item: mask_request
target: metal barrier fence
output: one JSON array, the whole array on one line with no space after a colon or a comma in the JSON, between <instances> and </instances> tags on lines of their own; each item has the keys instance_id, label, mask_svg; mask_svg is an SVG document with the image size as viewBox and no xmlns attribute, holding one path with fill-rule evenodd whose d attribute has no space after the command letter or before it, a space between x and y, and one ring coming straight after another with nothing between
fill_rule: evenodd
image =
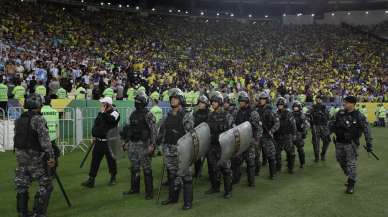
<instances>
[{"instance_id":1,"label":"metal barrier fence","mask_svg":"<svg viewBox=\"0 0 388 217\"><path fill-rule=\"evenodd\" d=\"M55 125L57 130L57 136L55 141L63 154L67 151L72 151L78 148L85 152L92 139L92 129L95 120L101 108L92 107L80 108L64 107L66 108L55 108L59 113L59 121L54 123L47 122L48 125ZM14 121L24 112L24 108L20 107L10 107L6 113L3 109L0 109L0 151L4 151L7 150L6 145L9 145L8 150L13 147L14 125ZM122 107L117 108L117 110L120 114L119 126L124 126L127 122L130 115L134 108ZM172 109L169 107L161 107L164 116Z\"/></svg>"},{"instance_id":2,"label":"metal barrier fence","mask_svg":"<svg viewBox=\"0 0 388 217\"><path fill-rule=\"evenodd\" d=\"M6 114L4 110L5 109L0 108L0 152L4 152L5 151L6 137L7 130L6 123Z\"/></svg>"}]
</instances>

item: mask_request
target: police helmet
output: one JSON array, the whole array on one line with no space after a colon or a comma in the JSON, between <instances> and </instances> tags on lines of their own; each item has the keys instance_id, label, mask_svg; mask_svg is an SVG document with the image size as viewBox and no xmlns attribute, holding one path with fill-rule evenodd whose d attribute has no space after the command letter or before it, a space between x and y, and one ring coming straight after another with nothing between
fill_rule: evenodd
<instances>
[{"instance_id":1,"label":"police helmet","mask_svg":"<svg viewBox=\"0 0 388 217\"><path fill-rule=\"evenodd\" d=\"M240 91L238 95L238 102L244 102L249 103L250 99L248 93L244 91Z\"/></svg>"},{"instance_id":2,"label":"police helmet","mask_svg":"<svg viewBox=\"0 0 388 217\"><path fill-rule=\"evenodd\" d=\"M28 95L25 101L24 106L25 109L37 109L41 108L44 102L44 100L42 96L38 94L34 93Z\"/></svg>"},{"instance_id":3,"label":"police helmet","mask_svg":"<svg viewBox=\"0 0 388 217\"><path fill-rule=\"evenodd\" d=\"M222 95L219 91L215 91L215 93L214 91L211 97L211 102L217 102L221 105L223 103L224 99Z\"/></svg>"},{"instance_id":4,"label":"police helmet","mask_svg":"<svg viewBox=\"0 0 388 217\"><path fill-rule=\"evenodd\" d=\"M198 103L205 103L203 104L209 105L209 100L205 95L201 95L198 99Z\"/></svg>"},{"instance_id":5,"label":"police helmet","mask_svg":"<svg viewBox=\"0 0 388 217\"><path fill-rule=\"evenodd\" d=\"M171 98L176 97L174 98L178 98L181 104L181 105L185 105L185 100L183 92L178 88L173 88L169 90L169 99L171 102Z\"/></svg>"},{"instance_id":6,"label":"police helmet","mask_svg":"<svg viewBox=\"0 0 388 217\"><path fill-rule=\"evenodd\" d=\"M283 97L279 97L277 100L276 105L279 106L277 105L282 105L286 106L287 104L287 102L285 98Z\"/></svg>"},{"instance_id":7,"label":"police helmet","mask_svg":"<svg viewBox=\"0 0 388 217\"><path fill-rule=\"evenodd\" d=\"M135 103L137 103L141 105L146 106L148 103L148 97L144 91L137 91L135 97Z\"/></svg>"}]
</instances>

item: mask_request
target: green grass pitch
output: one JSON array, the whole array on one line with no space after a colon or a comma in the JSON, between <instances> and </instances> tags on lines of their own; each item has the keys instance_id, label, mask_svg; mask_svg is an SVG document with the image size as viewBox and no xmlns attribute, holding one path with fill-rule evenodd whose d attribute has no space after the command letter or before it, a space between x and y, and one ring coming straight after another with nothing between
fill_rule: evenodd
<instances>
[{"instance_id":1,"label":"green grass pitch","mask_svg":"<svg viewBox=\"0 0 388 217\"><path fill-rule=\"evenodd\" d=\"M142 179L142 194L128 197L122 197L122 191L129 189L129 165L128 160L124 159L119 162L118 184L112 187L106 186L109 178L105 159L101 166L94 190L80 187L80 183L86 179L88 173L90 158L84 168L80 170L79 165L84 153L80 152L67 153L60 160L60 167L58 172L73 204L73 208L68 208L56 183L49 206L48 217L151 217L206 217L210 216L225 217L348 217L388 217L388 128L372 128L372 134L374 138L374 150L382 160L377 161L373 158L360 146L359 151L358 170L359 178L354 195L344 195L344 188L345 177L335 159L334 144L330 144L327 162L314 163L311 143L309 138L305 144L307 165L304 169L299 169L297 160L295 174L289 175L283 165L283 171L274 181L268 180L268 167L263 167L260 176L256 180L256 188L247 187L246 175L243 175L241 183L233 187L233 198L228 200L222 199L222 193L215 195L205 195L204 193L209 187L206 169L203 173L204 177L195 181L193 210L188 211L182 211L182 194L178 204L167 206L156 205L155 200L149 201L144 201L144 187ZM17 216L16 210L14 185L13 181L15 164L15 157L11 151L0 154L0 216L5 217ZM153 158L154 185L155 193L159 183L161 168L161 157ZM36 188L36 182L30 191L30 205ZM167 188L162 189L161 201L167 196Z\"/></svg>"}]
</instances>

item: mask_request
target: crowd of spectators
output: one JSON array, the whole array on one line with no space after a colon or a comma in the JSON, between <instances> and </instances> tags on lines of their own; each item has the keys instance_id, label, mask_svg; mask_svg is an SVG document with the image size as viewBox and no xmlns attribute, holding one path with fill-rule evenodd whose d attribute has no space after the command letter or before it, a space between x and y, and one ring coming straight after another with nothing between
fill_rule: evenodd
<instances>
[{"instance_id":1,"label":"crowd of spectators","mask_svg":"<svg viewBox=\"0 0 388 217\"><path fill-rule=\"evenodd\" d=\"M380 41L342 26L326 25L283 25L277 21L263 21L251 22L231 19L227 20L153 15L145 16L116 11L89 11L84 8L66 6L48 3L23 3L16 1L1 1L2 9L0 13L0 72L9 88L9 96L13 98L12 89L16 86L23 86L27 92L33 92L39 84L47 87L47 95L55 96L60 88L65 89L70 97L77 94L77 88L81 87L91 94L87 98L99 99L107 87L113 88L117 99L125 99L128 89L144 86L148 94L156 91L161 93L172 87L178 87L186 91L192 90L204 92L215 88L227 93L234 93L245 89L251 94L266 90L274 97L278 95L302 96L307 101L312 101L315 95L321 95L325 101L333 101L338 97L350 94L357 95L361 101L388 101L388 46Z\"/></svg>"}]
</instances>

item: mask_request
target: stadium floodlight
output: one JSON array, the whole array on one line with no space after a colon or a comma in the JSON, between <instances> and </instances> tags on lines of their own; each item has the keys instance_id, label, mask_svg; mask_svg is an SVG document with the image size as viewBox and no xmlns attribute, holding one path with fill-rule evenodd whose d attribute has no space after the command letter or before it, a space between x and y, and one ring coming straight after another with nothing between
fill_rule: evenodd
<instances>
[{"instance_id":1,"label":"stadium floodlight","mask_svg":"<svg viewBox=\"0 0 388 217\"><path fill-rule=\"evenodd\" d=\"M286 17L286 14L284 12L283 17Z\"/></svg>"},{"instance_id":2,"label":"stadium floodlight","mask_svg":"<svg viewBox=\"0 0 388 217\"><path fill-rule=\"evenodd\" d=\"M107 3L109 7L111 4L111 3Z\"/></svg>"},{"instance_id":3,"label":"stadium floodlight","mask_svg":"<svg viewBox=\"0 0 388 217\"><path fill-rule=\"evenodd\" d=\"M331 13L331 16L335 16L335 13Z\"/></svg>"},{"instance_id":4,"label":"stadium floodlight","mask_svg":"<svg viewBox=\"0 0 388 217\"><path fill-rule=\"evenodd\" d=\"M265 14L265 18L268 18L270 16L266 15Z\"/></svg>"},{"instance_id":5,"label":"stadium floodlight","mask_svg":"<svg viewBox=\"0 0 388 217\"><path fill-rule=\"evenodd\" d=\"M310 15L313 17L316 15L314 13Z\"/></svg>"},{"instance_id":6,"label":"stadium floodlight","mask_svg":"<svg viewBox=\"0 0 388 217\"><path fill-rule=\"evenodd\" d=\"M385 14L388 14L388 10L387 11L386 9Z\"/></svg>"},{"instance_id":7,"label":"stadium floodlight","mask_svg":"<svg viewBox=\"0 0 388 217\"><path fill-rule=\"evenodd\" d=\"M302 16L303 14L302 13L298 13L297 16Z\"/></svg>"},{"instance_id":8,"label":"stadium floodlight","mask_svg":"<svg viewBox=\"0 0 388 217\"><path fill-rule=\"evenodd\" d=\"M103 6L104 4L104 2L101 2L100 5Z\"/></svg>"},{"instance_id":9,"label":"stadium floodlight","mask_svg":"<svg viewBox=\"0 0 388 217\"><path fill-rule=\"evenodd\" d=\"M141 8L138 6L137 5L135 9L138 10Z\"/></svg>"},{"instance_id":10,"label":"stadium floodlight","mask_svg":"<svg viewBox=\"0 0 388 217\"><path fill-rule=\"evenodd\" d=\"M370 13L367 11L364 13L367 15Z\"/></svg>"},{"instance_id":11,"label":"stadium floodlight","mask_svg":"<svg viewBox=\"0 0 388 217\"><path fill-rule=\"evenodd\" d=\"M172 13L172 9L169 9L169 13Z\"/></svg>"},{"instance_id":12,"label":"stadium floodlight","mask_svg":"<svg viewBox=\"0 0 388 217\"><path fill-rule=\"evenodd\" d=\"M208 23L209 22L208 18L206 21L205 19L205 23Z\"/></svg>"},{"instance_id":13,"label":"stadium floodlight","mask_svg":"<svg viewBox=\"0 0 388 217\"><path fill-rule=\"evenodd\" d=\"M178 9L177 12L180 13L182 11Z\"/></svg>"},{"instance_id":14,"label":"stadium floodlight","mask_svg":"<svg viewBox=\"0 0 388 217\"><path fill-rule=\"evenodd\" d=\"M234 14L233 13L229 16L234 17Z\"/></svg>"},{"instance_id":15,"label":"stadium floodlight","mask_svg":"<svg viewBox=\"0 0 388 217\"><path fill-rule=\"evenodd\" d=\"M252 14L249 14L248 17L251 18L252 18Z\"/></svg>"},{"instance_id":16,"label":"stadium floodlight","mask_svg":"<svg viewBox=\"0 0 388 217\"><path fill-rule=\"evenodd\" d=\"M131 6L127 5L125 6L128 8Z\"/></svg>"},{"instance_id":17,"label":"stadium floodlight","mask_svg":"<svg viewBox=\"0 0 388 217\"><path fill-rule=\"evenodd\" d=\"M117 6L120 8L123 6L120 4Z\"/></svg>"},{"instance_id":18,"label":"stadium floodlight","mask_svg":"<svg viewBox=\"0 0 388 217\"><path fill-rule=\"evenodd\" d=\"M24 0L21 0L22 3Z\"/></svg>"},{"instance_id":19,"label":"stadium floodlight","mask_svg":"<svg viewBox=\"0 0 388 217\"><path fill-rule=\"evenodd\" d=\"M349 13L348 11L347 15L351 15L350 11Z\"/></svg>"},{"instance_id":20,"label":"stadium floodlight","mask_svg":"<svg viewBox=\"0 0 388 217\"><path fill-rule=\"evenodd\" d=\"M65 9L66 8L63 8L63 12Z\"/></svg>"},{"instance_id":21,"label":"stadium floodlight","mask_svg":"<svg viewBox=\"0 0 388 217\"><path fill-rule=\"evenodd\" d=\"M201 10L200 15L203 16L204 14L203 10L202 12Z\"/></svg>"},{"instance_id":22,"label":"stadium floodlight","mask_svg":"<svg viewBox=\"0 0 388 217\"><path fill-rule=\"evenodd\" d=\"M81 0L81 3L84 3L84 0ZM23 1L24 0L22 0L22 1Z\"/></svg>"},{"instance_id":23,"label":"stadium floodlight","mask_svg":"<svg viewBox=\"0 0 388 217\"><path fill-rule=\"evenodd\" d=\"M215 14L218 16L220 16L220 13Z\"/></svg>"},{"instance_id":24,"label":"stadium floodlight","mask_svg":"<svg viewBox=\"0 0 388 217\"><path fill-rule=\"evenodd\" d=\"M186 11L185 10L185 14L188 14L190 12Z\"/></svg>"},{"instance_id":25,"label":"stadium floodlight","mask_svg":"<svg viewBox=\"0 0 388 217\"><path fill-rule=\"evenodd\" d=\"M153 8L152 7L152 11L155 11L157 9Z\"/></svg>"}]
</instances>

